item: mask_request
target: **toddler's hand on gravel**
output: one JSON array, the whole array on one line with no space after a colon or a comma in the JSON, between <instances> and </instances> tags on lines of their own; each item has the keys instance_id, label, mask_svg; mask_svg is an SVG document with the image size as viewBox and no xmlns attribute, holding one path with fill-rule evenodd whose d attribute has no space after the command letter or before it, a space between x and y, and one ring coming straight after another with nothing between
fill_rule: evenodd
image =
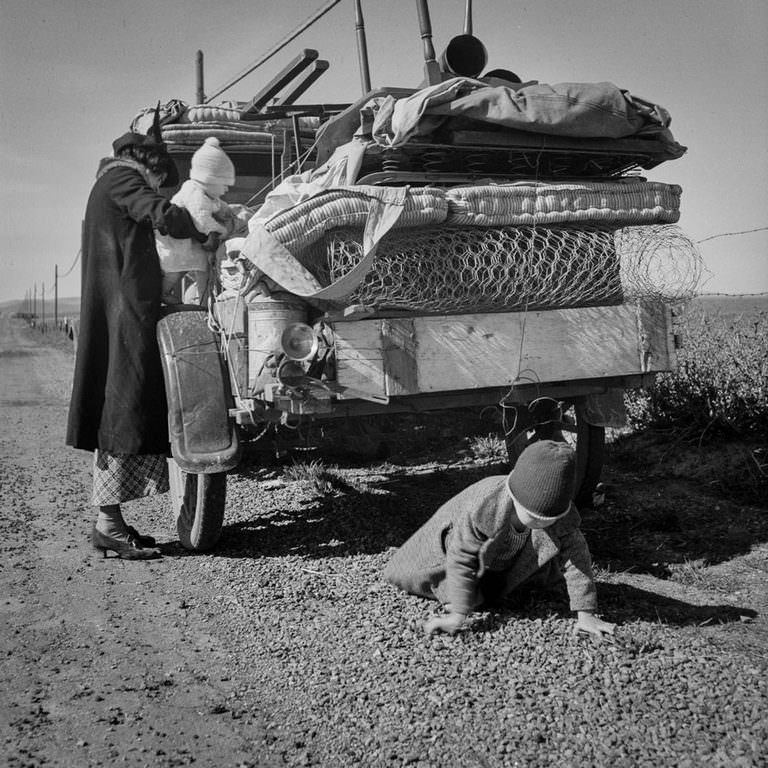
<instances>
[{"instance_id":1,"label":"toddler's hand on gravel","mask_svg":"<svg viewBox=\"0 0 768 768\"><path fill-rule=\"evenodd\" d=\"M585 611L579 611L575 629L576 633L584 632L595 636L599 638L605 635L613 635L616 624L607 622L599 618L593 613Z\"/></svg>"},{"instance_id":2,"label":"toddler's hand on gravel","mask_svg":"<svg viewBox=\"0 0 768 768\"><path fill-rule=\"evenodd\" d=\"M456 633L461 627L466 619L465 615L457 613L450 613L445 615L431 618L425 622L424 629L427 634L432 634L436 632L444 632L452 635Z\"/></svg>"}]
</instances>

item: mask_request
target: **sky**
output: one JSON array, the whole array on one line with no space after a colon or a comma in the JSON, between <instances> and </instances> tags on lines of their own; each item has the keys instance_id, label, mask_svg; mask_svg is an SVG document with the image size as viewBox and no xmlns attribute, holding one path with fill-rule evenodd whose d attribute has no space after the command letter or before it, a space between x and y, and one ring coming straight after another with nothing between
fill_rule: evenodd
<instances>
[{"instance_id":1,"label":"sky","mask_svg":"<svg viewBox=\"0 0 768 768\"><path fill-rule=\"evenodd\" d=\"M111 0L2 0L0 7L0 194L0 302L36 294L51 297L58 267L58 297L80 295L78 256L81 221L99 159L110 154L112 140L127 130L133 117L146 107L175 98L195 104L197 50L203 50L205 92L211 95L234 79L327 4L329 0ZM689 149L685 156L644 173L648 179L682 186L680 227L699 245L706 269L701 293L768 293L768 2L762 0L474 0L473 32L488 48L488 69L502 67L542 83L609 81L670 111L674 138ZM361 96L353 0L343 0L272 59L214 100L247 100L304 48L315 48L331 67L302 99L308 102L346 103ZM372 86L418 87L423 79L423 59L415 0L362 0ZM465 0L433 0L429 3L434 45L438 55L452 37L463 32Z\"/></svg>"}]
</instances>

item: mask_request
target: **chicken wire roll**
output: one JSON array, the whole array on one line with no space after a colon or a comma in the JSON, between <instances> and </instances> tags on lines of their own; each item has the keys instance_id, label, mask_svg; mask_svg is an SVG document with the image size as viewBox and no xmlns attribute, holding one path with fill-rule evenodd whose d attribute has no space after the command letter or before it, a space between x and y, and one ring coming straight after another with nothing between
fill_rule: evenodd
<instances>
[{"instance_id":1,"label":"chicken wire roll","mask_svg":"<svg viewBox=\"0 0 768 768\"><path fill-rule=\"evenodd\" d=\"M373 268L347 298L347 303L418 312L442 312L446 313L516 311L620 304L631 298L676 298L689 294L696 280L695 251L685 247L684 235L675 227L631 227L618 230L608 227L514 227L484 228L434 227L390 233L382 239ZM302 262L325 285L343 277L362 257L361 231L337 228L302 256Z\"/></svg>"},{"instance_id":2,"label":"chicken wire roll","mask_svg":"<svg viewBox=\"0 0 768 768\"><path fill-rule=\"evenodd\" d=\"M526 227L484 228L434 227L389 233L381 241L373 268L347 298L347 303L421 312L461 312L502 311L621 303L623 295L612 230L538 228ZM340 229L330 233L301 260L325 284L339 279L359 262L362 254L360 230Z\"/></svg>"},{"instance_id":3,"label":"chicken wire roll","mask_svg":"<svg viewBox=\"0 0 768 768\"><path fill-rule=\"evenodd\" d=\"M677 225L659 225L655 226L627 227L617 230L615 237L617 254L619 261L622 284L626 297L639 299L648 298L661 299L668 302L684 301L693 297L697 291L703 274L703 260L697 246Z\"/></svg>"}]
</instances>

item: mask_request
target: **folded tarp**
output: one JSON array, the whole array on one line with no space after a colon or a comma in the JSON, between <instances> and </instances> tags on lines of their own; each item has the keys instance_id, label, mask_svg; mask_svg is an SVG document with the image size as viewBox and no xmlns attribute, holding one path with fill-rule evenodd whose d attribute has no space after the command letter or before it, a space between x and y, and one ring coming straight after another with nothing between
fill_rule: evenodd
<instances>
[{"instance_id":1,"label":"folded tarp","mask_svg":"<svg viewBox=\"0 0 768 768\"><path fill-rule=\"evenodd\" d=\"M657 135L668 128L671 118L664 108L633 96L609 82L591 83L531 84L518 89L505 86L493 86L468 78L454 78L401 99L386 98L374 119L373 136L377 143L388 146L398 146L414 136L429 134L449 117L463 117L509 128L551 135L585 138L622 138L650 131Z\"/></svg>"}]
</instances>

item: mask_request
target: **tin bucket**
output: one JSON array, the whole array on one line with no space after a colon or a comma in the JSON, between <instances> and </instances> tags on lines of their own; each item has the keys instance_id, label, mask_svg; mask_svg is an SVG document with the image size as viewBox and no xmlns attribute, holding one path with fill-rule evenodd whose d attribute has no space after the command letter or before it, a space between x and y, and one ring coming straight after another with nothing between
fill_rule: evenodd
<instances>
[{"instance_id":1,"label":"tin bucket","mask_svg":"<svg viewBox=\"0 0 768 768\"><path fill-rule=\"evenodd\" d=\"M275 294L248 304L248 372L249 394L254 395L263 392L266 386L274 382L281 349L281 337L285 329L294 323L307 321L307 306L299 300L287 294Z\"/></svg>"}]
</instances>

